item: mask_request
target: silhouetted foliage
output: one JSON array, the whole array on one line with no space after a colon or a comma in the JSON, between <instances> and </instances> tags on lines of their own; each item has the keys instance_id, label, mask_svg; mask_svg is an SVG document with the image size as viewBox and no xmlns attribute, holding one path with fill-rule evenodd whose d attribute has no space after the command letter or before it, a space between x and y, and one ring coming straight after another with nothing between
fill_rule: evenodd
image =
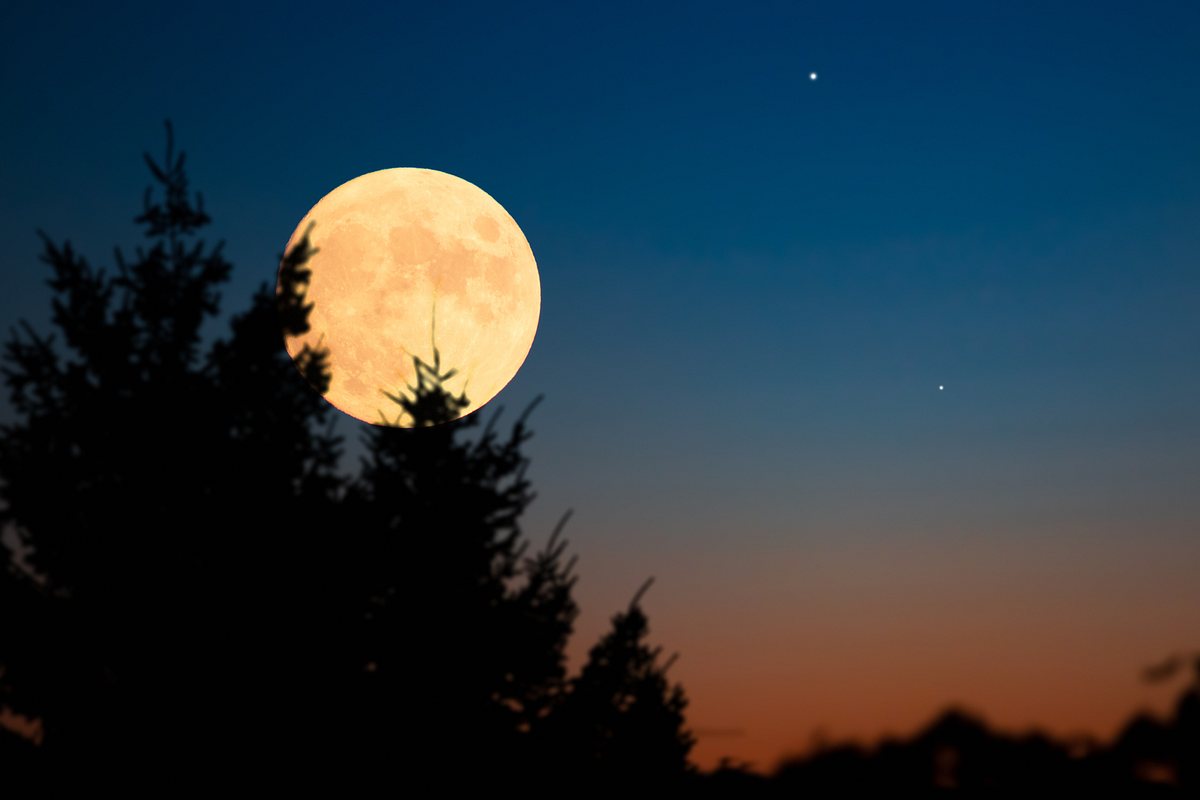
<instances>
[{"instance_id":1,"label":"silhouetted foliage","mask_svg":"<svg viewBox=\"0 0 1200 800\"><path fill-rule=\"evenodd\" d=\"M346 475L329 405L320 396L333 381L327 349L308 346L289 359L280 336L308 333L311 243L306 232L282 257L274 286L263 283L221 337L205 339L201 327L215 316L230 264L196 236L210 221L198 196L190 198L183 160L168 124L165 159L146 158L154 180L137 219L149 242L106 272L40 232L52 296L52 336L22 322L11 332L0 368L15 418L0 429L0 769L9 781L38 775L98 783L165 776L190 784L251 776L295 783L332 776L374 780L385 787L436 780L448 790L478 784L528 793L684 791L707 796L797 796L951 788L999 794L1049 790L1136 791L1155 784L1195 792L1200 782L1200 654L1179 654L1146 671L1148 681L1193 674L1168 718L1137 714L1108 745L997 733L969 714L951 709L910 738L823 747L762 777L728 764L705 776L690 770L685 692L666 677L672 661L650 644L640 590L591 651L578 676L567 675L566 648L576 617L574 563L562 538L566 515L541 548L531 549L519 523L533 496L524 452L532 403L504 435L477 413L457 418L470 402L445 388L454 370L415 357L415 382L385 396L397 412L364 433L365 456L356 473Z\"/></svg>"},{"instance_id":2,"label":"silhouetted foliage","mask_svg":"<svg viewBox=\"0 0 1200 800\"><path fill-rule=\"evenodd\" d=\"M561 758L568 774L593 786L667 788L680 785L688 772L687 756L695 740L684 728L684 712L687 702L681 686L669 684L666 674L673 659L660 663L661 649L647 646L648 621L638 602L649 586L649 581L632 599L627 610L613 617L611 629L593 649L579 676L572 683L555 730L564 749Z\"/></svg>"},{"instance_id":3,"label":"silhouetted foliage","mask_svg":"<svg viewBox=\"0 0 1200 800\"><path fill-rule=\"evenodd\" d=\"M400 427L406 416L413 427L429 427L446 424L457 420L470 403L464 392L456 396L446 390L445 384L458 373L453 369L442 371L439 351L434 347L434 362L430 364L417 356L412 357L417 384L409 385L406 392L395 394L386 391L382 392L388 399L400 406L401 411L395 420L389 420L383 415L383 424Z\"/></svg>"},{"instance_id":4,"label":"silhouetted foliage","mask_svg":"<svg viewBox=\"0 0 1200 800\"><path fill-rule=\"evenodd\" d=\"M221 740L232 753L249 752L256 727L278 723L277 664L292 653L284 641L300 627L307 627L308 591L292 582L318 562L313 522L320 517L316 506L334 492L337 443L314 428L327 414L324 403L295 378L295 369L280 348L274 296L263 287L248 310L231 320L231 336L203 350L201 325L218 312L219 286L230 272L219 245L210 249L194 236L209 220L199 201L188 199L183 153L176 154L169 123L166 158L160 163L145 155L156 183L146 191L140 222L151 245L129 258L117 249L115 273L93 268L67 244L58 247L43 233L43 259L51 268L53 320L63 344L24 323L8 342L4 371L17 421L4 426L0 452L2 520L13 543L4 571L6 603L0 650L6 707L42 722L44 755L60 765L95 764L119 772L147 759L163 765L191 758L188 748Z\"/></svg>"},{"instance_id":5,"label":"silhouetted foliage","mask_svg":"<svg viewBox=\"0 0 1200 800\"><path fill-rule=\"evenodd\" d=\"M309 235L313 226L311 223L301 238L281 259L275 297L276 303L277 321L285 337L302 335L311 330L307 319L314 303L307 301L307 287L312 273L307 264L317 250L311 246ZM323 395L328 391L330 379L328 350L321 348L314 348L305 343L294 357L295 366L313 389Z\"/></svg>"},{"instance_id":6,"label":"silhouetted foliage","mask_svg":"<svg viewBox=\"0 0 1200 800\"><path fill-rule=\"evenodd\" d=\"M366 570L360 582L369 612L363 621L364 694L362 712L376 723L363 729L371 739L359 747L395 749L412 740L412 729L424 731L421 760L427 764L451 759L504 767L529 749L529 734L562 688L566 644L577 611L570 590L574 580L557 530L543 550L527 558L518 519L534 497L526 473L528 462L520 449L530 435L525 421L533 406L519 417L506 438L495 433L497 414L476 438L465 435L479 423L477 414L451 422L467 400L447 393L443 383L452 373L442 371L436 357L432 365L415 358L418 380L408 395L390 395L411 418L414 428L375 426L364 435L368 454L351 492L371 556L361 560Z\"/></svg>"},{"instance_id":7,"label":"silhouetted foliage","mask_svg":"<svg viewBox=\"0 0 1200 800\"><path fill-rule=\"evenodd\" d=\"M1200 655L1192 655L1192 680L1177 703L1174 712L1173 724L1175 741L1174 754L1178 770L1178 780L1180 785L1194 789L1200 788Z\"/></svg>"},{"instance_id":8,"label":"silhouetted foliage","mask_svg":"<svg viewBox=\"0 0 1200 800\"><path fill-rule=\"evenodd\" d=\"M108 274L42 233L58 340L22 323L7 343L3 371L16 419L4 426L0 450L0 519L7 537L0 572L0 717L39 731L38 743L0 726L0 759L19 758L26 769L101 779L158 773L219 779L250 774L296 780L343 772L395 781L398 773L547 788L558 774L548 760L561 751L550 732L576 690L582 700L590 680L568 680L565 651L575 617L573 559L567 557L561 522L542 548L531 551L518 522L533 497L523 451L532 404L503 436L496 429L498 413L479 431L479 414L455 420L469 401L444 389L454 370L415 358L416 383L387 396L416 427L371 426L364 438L366 456L355 475L341 473L342 448L323 394L332 380L327 349L308 346L289 359L280 337L308 333L312 247L307 231L282 257L274 288L264 283L221 337L205 339L201 326L218 313L219 291L231 266L196 236L210 221L198 195L190 199L184 165L168 123L165 159L145 158L154 180L137 219L150 243ZM649 699L657 687L636 654L643 628L621 626L629 658L607 668ZM627 744L578 739L579 745L632 753L646 734L634 726L612 728ZM678 715L654 721L655 736L665 736ZM682 711L677 689L663 707Z\"/></svg>"},{"instance_id":9,"label":"silhouetted foliage","mask_svg":"<svg viewBox=\"0 0 1200 800\"><path fill-rule=\"evenodd\" d=\"M1082 792L1124 795L1151 789L1182 789L1191 796L1197 787L1195 768L1197 751L1194 716L1200 696L1200 661L1181 656L1147 670L1147 679L1167 680L1190 664L1197 672L1193 683L1186 687L1171 717L1163 720L1147 714L1135 714L1111 743L1103 744L1092 739L1058 740L1040 733L1013 735L992 730L977 717L951 708L908 739L886 739L871 747L860 744L824 745L808 755L784 761L766 785L759 785L751 796L874 792L922 792L931 789L953 789L1004 796L1046 791Z\"/></svg>"}]
</instances>

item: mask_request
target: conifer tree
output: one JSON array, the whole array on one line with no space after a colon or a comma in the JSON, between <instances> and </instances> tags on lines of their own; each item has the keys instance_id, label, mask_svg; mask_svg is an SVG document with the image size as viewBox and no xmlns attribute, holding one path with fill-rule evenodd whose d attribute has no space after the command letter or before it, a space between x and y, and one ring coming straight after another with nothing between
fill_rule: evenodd
<instances>
[{"instance_id":1,"label":"conifer tree","mask_svg":"<svg viewBox=\"0 0 1200 800\"><path fill-rule=\"evenodd\" d=\"M661 661L661 648L647 645L648 620L639 602L651 583L647 582L635 595L627 609L613 617L611 628L592 649L579 675L571 681L570 691L556 725L567 773L597 785L626 790L679 787L689 774L687 758L695 739L683 724L687 700L681 685L671 683L666 675L675 657Z\"/></svg>"},{"instance_id":2,"label":"conifer tree","mask_svg":"<svg viewBox=\"0 0 1200 800\"><path fill-rule=\"evenodd\" d=\"M117 250L113 272L94 268L70 247L42 235L51 280L54 336L23 323L7 343L2 369L15 417L0 433L0 719L19 719L38 735L38 745L0 735L0 754L24 753L26 763L73 771L89 766L128 776L154 768L178 775L305 774L353 769L394 780L398 764L414 774L485 775L519 786L551 786L565 763L629 780L636 772L667 781L681 774L691 739L682 731L683 691L666 685L657 652L645 646L646 620L635 600L574 680L566 675L566 648L576 615L574 566L562 537L566 516L541 548L532 550L519 521L534 496L527 473L528 409L501 435L496 412L483 426L478 413L457 420L468 399L444 389L454 371L416 358L416 382L383 398L416 427L372 426L365 434L365 458L356 475L345 476L324 393L332 380L327 349L310 347L290 359L280 336L307 332L312 247L306 234L283 256L274 287L264 284L216 338L204 334L231 266L198 236L210 221L199 195L193 196L168 122L165 159L145 158L154 180L138 218L149 243L129 258Z\"/></svg>"},{"instance_id":3,"label":"conifer tree","mask_svg":"<svg viewBox=\"0 0 1200 800\"><path fill-rule=\"evenodd\" d=\"M514 423L507 437L497 433L498 410L478 433L479 414L456 419L468 402L464 395L452 395L444 388L454 370L444 370L436 350L432 364L414 356L416 383L388 396L411 427L375 426L366 435L367 456L356 489L360 519L370 538L370 556L360 562L370 570L362 581L369 610L361 633L364 658L362 709L373 722L362 731L371 739L362 746L399 749L413 728L427 732L422 761L461 760L511 769L514 762L533 758L535 735L565 687L565 648L577 610L571 594L573 562L566 559L560 524L544 548L530 555L519 520L533 497L522 447L530 435L526 421L537 400Z\"/></svg>"},{"instance_id":4,"label":"conifer tree","mask_svg":"<svg viewBox=\"0 0 1200 800\"><path fill-rule=\"evenodd\" d=\"M113 272L94 268L70 246L43 236L56 335L42 335L24 322L8 341L3 372L16 418L0 436L0 517L11 539L0 580L7 602L0 618L0 689L6 709L38 721L43 735L40 753L59 764L104 764L117 771L132 761L182 759L199 742L225 741L230 750L270 718L270 662L283 654L267 648L302 615L265 600L290 594L276 579L306 559L295 540L280 548L284 529L297 538L298 504L334 492L335 441L313 432L325 405L300 380L280 344L274 295L261 290L250 309L233 319L230 339L206 347L201 327L218 313L219 288L230 272L220 244L210 248L196 235L210 221L199 195L189 195L184 154L176 151L169 122L165 159L144 158L154 178L137 219L149 242L130 258L117 249Z\"/></svg>"}]
</instances>

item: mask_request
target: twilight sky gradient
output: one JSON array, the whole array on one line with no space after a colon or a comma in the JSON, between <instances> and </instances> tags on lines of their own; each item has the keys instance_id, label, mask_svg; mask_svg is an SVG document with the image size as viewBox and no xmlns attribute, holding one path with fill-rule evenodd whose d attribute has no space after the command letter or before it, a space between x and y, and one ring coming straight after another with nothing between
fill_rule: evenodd
<instances>
[{"instance_id":1,"label":"twilight sky gradient","mask_svg":"<svg viewBox=\"0 0 1200 800\"><path fill-rule=\"evenodd\" d=\"M242 309L254 285L273 279L278 255L299 219L330 189L365 171L409 165L451 172L486 190L512 214L530 241L542 276L543 307L537 338L523 370L498 400L513 412L541 391L548 397L533 417L532 477L539 496L526 528L540 540L565 508L577 510L568 530L579 561L577 658L648 575L658 580L645 601L656 642L682 655L672 671L688 690L701 765L727 754L768 768L781 753L806 747L817 729L834 738L908 731L954 700L1006 727L1108 733L1137 706L1162 707L1175 691L1139 685L1138 669L1178 648L1200 646L1200 315L1200 4L1008 1L992 3L691 3L647 11L640 3L252 3L4 3L0 55L0 233L8 248L0 283L0 322L49 319L36 227L107 264L114 244L131 247L147 175L140 152L161 150L163 117L170 117L235 271L224 307Z\"/></svg>"}]
</instances>

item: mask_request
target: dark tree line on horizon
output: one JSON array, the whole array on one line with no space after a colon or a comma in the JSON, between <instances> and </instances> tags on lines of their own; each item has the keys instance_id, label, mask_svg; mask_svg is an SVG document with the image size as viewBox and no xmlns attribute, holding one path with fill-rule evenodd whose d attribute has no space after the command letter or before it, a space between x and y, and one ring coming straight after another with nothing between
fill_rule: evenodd
<instances>
[{"instance_id":1,"label":"dark tree line on horizon","mask_svg":"<svg viewBox=\"0 0 1200 800\"><path fill-rule=\"evenodd\" d=\"M281 258L277 286L262 285L211 341L200 330L217 315L231 264L197 235L211 221L189 184L168 123L165 160L145 159L154 182L136 219L147 239L131 256L117 250L112 272L95 268L71 248L41 233L52 295L52 335L23 322L13 330L0 364L13 416L0 433L0 775L46 781L196 786L246 778L298 787L333 778L395 791L433 781L446 792L479 786L531 794L655 792L734 797L819 796L851 790L1133 788L1155 783L1200 787L1200 655L1175 658L1149 677L1195 670L1170 719L1136 715L1113 742L1082 747L1045 736L999 734L969 715L950 710L907 739L823 747L764 776L730 763L705 774L688 765L694 738L686 726L687 698L649 634L639 590L572 675L565 653L576 620L575 565L562 535L568 517L536 548L520 525L533 496L524 450L532 405L501 431L497 414L452 420L467 401L444 390L450 368L414 358L416 379L387 400L417 427L369 426L363 433L364 457L356 470L342 469L343 441L332 432L333 409L321 398L331 379L327 350L306 347L293 362L281 337L307 332L310 244L306 236Z\"/></svg>"}]
</instances>

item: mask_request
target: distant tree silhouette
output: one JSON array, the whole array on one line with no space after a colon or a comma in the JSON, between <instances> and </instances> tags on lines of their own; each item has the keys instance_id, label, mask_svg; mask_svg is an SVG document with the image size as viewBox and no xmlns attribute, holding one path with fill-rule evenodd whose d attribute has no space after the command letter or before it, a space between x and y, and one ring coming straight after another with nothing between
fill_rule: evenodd
<instances>
[{"instance_id":1,"label":"distant tree silhouette","mask_svg":"<svg viewBox=\"0 0 1200 800\"><path fill-rule=\"evenodd\" d=\"M1152 681L1167 680L1190 668L1195 674L1176 703L1173 714L1164 719L1148 713L1134 714L1111 742L1104 743L1091 739L1058 740L1041 733L1014 735L991 730L979 717L950 708L907 739L888 738L871 747L857 742L822 747L807 755L785 760L766 783L743 782L744 796L823 795L850 792L926 792L932 789L953 789L1004 796L1056 790L1118 796L1138 796L1150 789L1161 791L1178 790L1184 796L1195 796L1198 744L1195 725L1200 704L1200 655L1177 655L1147 670L1144 677ZM699 787L706 792L732 780L727 769Z\"/></svg>"},{"instance_id":2,"label":"distant tree silhouette","mask_svg":"<svg viewBox=\"0 0 1200 800\"><path fill-rule=\"evenodd\" d=\"M1160 719L1147 714L1136 715L1122 730L1113 749L1122 769L1135 773L1169 776L1173 782L1189 790L1200 789L1200 650L1175 654L1143 671L1143 678L1151 684L1173 680L1183 673L1189 678L1169 717Z\"/></svg>"},{"instance_id":3,"label":"distant tree silhouette","mask_svg":"<svg viewBox=\"0 0 1200 800\"><path fill-rule=\"evenodd\" d=\"M1175 744L1175 751L1178 767L1179 785L1193 791L1200 791L1200 653L1193 653L1190 659L1191 679L1175 706L1173 721Z\"/></svg>"}]
</instances>

